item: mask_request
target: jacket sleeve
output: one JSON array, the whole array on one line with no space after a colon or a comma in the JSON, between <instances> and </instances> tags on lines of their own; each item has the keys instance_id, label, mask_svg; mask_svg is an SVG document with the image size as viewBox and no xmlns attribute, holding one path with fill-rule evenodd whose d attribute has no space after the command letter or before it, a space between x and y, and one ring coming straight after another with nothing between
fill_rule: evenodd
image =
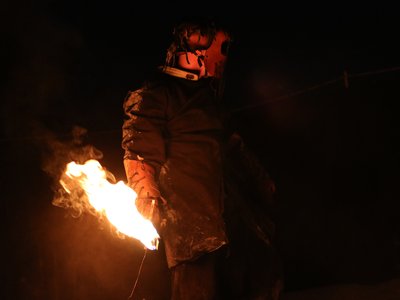
<instances>
[{"instance_id":1,"label":"jacket sleeve","mask_svg":"<svg viewBox=\"0 0 400 300\"><path fill-rule=\"evenodd\" d=\"M239 232L245 232L246 227L256 234L258 238L262 240L267 244L271 243L275 234L275 225L272 216L274 201L275 183L269 174L260 162L257 157L245 144L241 136L235 133L229 137L227 152L225 158L225 186L228 199L225 204L225 216L228 228L232 240Z\"/></svg>"},{"instance_id":2,"label":"jacket sleeve","mask_svg":"<svg viewBox=\"0 0 400 300\"><path fill-rule=\"evenodd\" d=\"M144 88L129 92L123 103L124 118L122 128L122 147L124 151L124 160L140 160L152 166L157 172L165 159L165 135L166 113L165 115L166 100L161 93Z\"/></svg>"},{"instance_id":3,"label":"jacket sleeve","mask_svg":"<svg viewBox=\"0 0 400 300\"><path fill-rule=\"evenodd\" d=\"M228 156L235 167L235 170L237 175L243 183L247 183L248 187L250 185L252 190L259 195L265 205L272 205L274 201L273 195L276 189L274 181L268 172L261 163L258 158L245 144L241 136L237 133L233 133L230 138L229 143L229 154Z\"/></svg>"}]
</instances>

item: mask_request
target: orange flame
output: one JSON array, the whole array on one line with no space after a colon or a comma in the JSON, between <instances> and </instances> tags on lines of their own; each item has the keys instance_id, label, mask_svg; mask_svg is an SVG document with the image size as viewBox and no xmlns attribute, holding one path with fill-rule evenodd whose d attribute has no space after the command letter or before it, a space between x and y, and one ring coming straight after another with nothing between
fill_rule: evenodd
<instances>
[{"instance_id":1,"label":"orange flame","mask_svg":"<svg viewBox=\"0 0 400 300\"><path fill-rule=\"evenodd\" d=\"M132 189L120 181L115 184L110 183L107 179L106 173L98 161L92 159L82 165L71 161L67 166L65 174L72 180L76 182L85 192L92 207L98 212L105 215L110 222L120 233L138 240L147 248L154 251L158 246L159 236L151 221L143 217L138 211L135 204L137 195ZM68 185L64 180L59 180L63 187L69 193Z\"/></svg>"}]
</instances>

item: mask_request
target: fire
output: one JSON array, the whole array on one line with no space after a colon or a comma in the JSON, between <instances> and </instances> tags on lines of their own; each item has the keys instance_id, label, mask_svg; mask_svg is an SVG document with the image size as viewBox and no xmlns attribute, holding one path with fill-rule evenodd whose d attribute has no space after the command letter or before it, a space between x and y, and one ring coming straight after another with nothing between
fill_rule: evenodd
<instances>
[{"instance_id":1,"label":"fire","mask_svg":"<svg viewBox=\"0 0 400 300\"><path fill-rule=\"evenodd\" d=\"M154 251L158 246L159 236L151 221L143 217L137 210L135 203L137 196L135 192L122 181L120 181L114 184L108 181L106 172L98 161L93 159L87 161L83 165L72 162L68 163L65 174L68 178L59 180L65 190L71 194L70 187L76 183L83 189L87 196L90 205L99 213L106 216L108 220L116 229L120 233L138 240L147 248Z\"/></svg>"}]
</instances>

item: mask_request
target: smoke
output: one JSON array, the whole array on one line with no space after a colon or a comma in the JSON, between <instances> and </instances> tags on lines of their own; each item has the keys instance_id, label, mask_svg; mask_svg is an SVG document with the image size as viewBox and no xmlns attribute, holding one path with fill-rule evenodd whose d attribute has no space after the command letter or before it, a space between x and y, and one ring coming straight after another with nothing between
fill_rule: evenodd
<instances>
[{"instance_id":1,"label":"smoke","mask_svg":"<svg viewBox=\"0 0 400 300\"><path fill-rule=\"evenodd\" d=\"M53 205L70 210L73 217L78 217L84 213L97 214L91 206L83 189L73 180L68 177L65 173L67 164L73 161L79 164L83 164L88 160L92 159L99 160L103 157L103 153L93 145L86 143L88 130L79 126L74 126L71 131L70 135L64 140L56 137L49 132L45 138L44 148L42 154L42 170L54 180L52 189L54 193L54 197L52 201ZM108 180L115 182L115 178L110 172L106 171ZM64 184L68 186L68 192L60 183L62 180Z\"/></svg>"},{"instance_id":2,"label":"smoke","mask_svg":"<svg viewBox=\"0 0 400 300\"><path fill-rule=\"evenodd\" d=\"M75 189L69 194L59 185L67 164L72 161L80 164L90 159L100 160L104 155L96 147L87 142L89 124L98 114L92 104L94 83L93 59L89 52L89 48L82 28L69 19L68 13L64 14L60 7L51 5L49 1L25 5L11 4L7 7L5 16L0 22L2 24L4 47L0 49L3 59L0 66L3 71L0 76L3 84L0 90L0 141L7 154L3 156L9 161L16 161L21 167L25 175L27 169L34 171L38 167L47 174L52 183L50 187L53 194L52 204L70 210L75 217L85 212L92 212L88 206L83 191ZM113 174L108 174L109 181L113 180ZM103 113L110 113L105 108ZM99 98L95 99L99 103Z\"/></svg>"}]
</instances>

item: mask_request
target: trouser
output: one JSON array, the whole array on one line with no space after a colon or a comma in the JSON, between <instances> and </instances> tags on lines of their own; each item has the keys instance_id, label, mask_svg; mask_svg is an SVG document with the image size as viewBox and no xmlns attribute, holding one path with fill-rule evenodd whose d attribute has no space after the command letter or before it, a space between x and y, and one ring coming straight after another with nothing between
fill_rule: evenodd
<instances>
[{"instance_id":1,"label":"trouser","mask_svg":"<svg viewBox=\"0 0 400 300\"><path fill-rule=\"evenodd\" d=\"M270 300L279 300L283 285L283 280L280 268L280 262L275 253L275 249L270 249L269 253L266 249L260 253L255 250L246 256L241 252L246 245L239 249L221 249L204 255L194 261L182 263L176 266L171 269L171 300L231 300L235 299Z\"/></svg>"},{"instance_id":2,"label":"trouser","mask_svg":"<svg viewBox=\"0 0 400 300\"><path fill-rule=\"evenodd\" d=\"M218 270L217 266L218 262L219 251L205 254L196 260L179 264L171 269L171 293L172 291L171 300L218 300L218 286L217 282L218 276L217 272Z\"/></svg>"}]
</instances>

